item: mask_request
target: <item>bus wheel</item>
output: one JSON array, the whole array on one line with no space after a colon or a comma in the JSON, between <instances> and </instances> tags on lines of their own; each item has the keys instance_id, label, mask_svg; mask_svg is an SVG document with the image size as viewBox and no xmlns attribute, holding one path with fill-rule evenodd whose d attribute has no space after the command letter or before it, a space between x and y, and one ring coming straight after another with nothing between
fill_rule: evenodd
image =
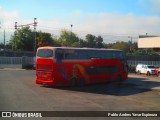
<instances>
[{"instance_id":1,"label":"bus wheel","mask_svg":"<svg viewBox=\"0 0 160 120\"><path fill-rule=\"evenodd\" d=\"M84 86L85 84L85 80L82 76L77 82L78 82L77 85L80 86Z\"/></svg>"},{"instance_id":2,"label":"bus wheel","mask_svg":"<svg viewBox=\"0 0 160 120\"><path fill-rule=\"evenodd\" d=\"M77 79L73 78L71 80L71 85L72 87L76 86L76 80Z\"/></svg>"},{"instance_id":3,"label":"bus wheel","mask_svg":"<svg viewBox=\"0 0 160 120\"><path fill-rule=\"evenodd\" d=\"M117 81L120 82L122 82L122 78L121 75L118 75L117 77Z\"/></svg>"}]
</instances>

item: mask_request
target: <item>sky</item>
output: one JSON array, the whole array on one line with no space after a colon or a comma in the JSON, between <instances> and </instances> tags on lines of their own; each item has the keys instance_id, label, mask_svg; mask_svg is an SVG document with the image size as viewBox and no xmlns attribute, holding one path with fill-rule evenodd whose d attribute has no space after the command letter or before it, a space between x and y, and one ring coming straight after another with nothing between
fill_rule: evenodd
<instances>
[{"instance_id":1,"label":"sky","mask_svg":"<svg viewBox=\"0 0 160 120\"><path fill-rule=\"evenodd\" d=\"M160 35L160 0L0 0L0 42L3 42L4 30L5 28L6 36L6 41L9 41L10 37L14 32L14 26L16 21L18 25L23 25L33 23L35 17L38 23L36 29L42 31L51 33L54 37L59 37L60 32L62 29L71 30L79 37L84 39L86 34L92 34L97 36L101 35L106 43L111 43L119 41L129 41L132 36L132 40L136 42L139 35L145 35L146 33L149 35ZM33 26L30 27L33 29ZM71 24L73 25L71 28Z\"/></svg>"}]
</instances>

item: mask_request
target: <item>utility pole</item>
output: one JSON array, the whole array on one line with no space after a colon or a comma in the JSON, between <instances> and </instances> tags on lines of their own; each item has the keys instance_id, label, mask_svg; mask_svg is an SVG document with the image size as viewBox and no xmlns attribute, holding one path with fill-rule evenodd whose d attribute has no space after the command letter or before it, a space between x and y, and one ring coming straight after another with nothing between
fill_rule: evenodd
<instances>
[{"instance_id":1,"label":"utility pole","mask_svg":"<svg viewBox=\"0 0 160 120\"><path fill-rule=\"evenodd\" d=\"M5 28L4 30L4 52L5 50Z\"/></svg>"},{"instance_id":2,"label":"utility pole","mask_svg":"<svg viewBox=\"0 0 160 120\"><path fill-rule=\"evenodd\" d=\"M19 27L30 26L34 26L34 33L35 37L34 35L35 39L34 37L35 40L33 44L33 51L36 52L37 47L36 34L36 29L37 25L38 21L37 23L37 18L34 18L34 22L32 23L27 24L23 25L17 25L17 22L15 22L15 27L14 25L15 29L15 34L16 36L16 31Z\"/></svg>"},{"instance_id":3,"label":"utility pole","mask_svg":"<svg viewBox=\"0 0 160 120\"><path fill-rule=\"evenodd\" d=\"M18 28L17 23L16 21L15 23L15 27L14 25L15 29L14 35L16 36L18 34L16 32ZM16 45L15 40L12 44L12 49L13 51L16 50Z\"/></svg>"}]
</instances>

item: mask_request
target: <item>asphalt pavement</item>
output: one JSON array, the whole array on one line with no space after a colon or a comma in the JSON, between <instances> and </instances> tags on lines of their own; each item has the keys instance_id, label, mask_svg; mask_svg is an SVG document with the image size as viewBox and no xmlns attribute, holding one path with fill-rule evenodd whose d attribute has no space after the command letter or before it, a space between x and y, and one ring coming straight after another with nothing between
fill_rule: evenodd
<instances>
[{"instance_id":1,"label":"asphalt pavement","mask_svg":"<svg viewBox=\"0 0 160 120\"><path fill-rule=\"evenodd\" d=\"M117 82L113 82L98 84L87 85L83 87L55 87L43 86L35 84L35 70L22 70L15 68L6 69L6 67L0 70L0 111L160 111L160 80L158 77L152 76L149 77L145 75L130 74L127 81L121 83ZM99 119L101 120L102 118L94 118L90 117L85 119ZM69 120L75 118L62 118ZM56 119L62 119L60 118L53 118ZM75 120L80 119L79 117ZM107 118L103 118L105 120Z\"/></svg>"}]
</instances>

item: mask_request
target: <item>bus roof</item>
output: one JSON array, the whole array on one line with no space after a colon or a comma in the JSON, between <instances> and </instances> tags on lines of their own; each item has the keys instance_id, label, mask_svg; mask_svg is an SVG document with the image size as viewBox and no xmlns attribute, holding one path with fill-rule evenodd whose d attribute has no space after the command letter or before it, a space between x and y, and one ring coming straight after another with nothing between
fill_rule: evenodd
<instances>
[{"instance_id":1,"label":"bus roof","mask_svg":"<svg viewBox=\"0 0 160 120\"><path fill-rule=\"evenodd\" d=\"M86 48L82 48L68 47L54 47L50 46L46 46L44 47L40 47L36 50L43 49L50 49L55 50L59 48L64 49L69 49L82 50L102 50L115 51L123 51L121 50L116 49L112 49L98 48L88 48L84 47Z\"/></svg>"}]
</instances>

